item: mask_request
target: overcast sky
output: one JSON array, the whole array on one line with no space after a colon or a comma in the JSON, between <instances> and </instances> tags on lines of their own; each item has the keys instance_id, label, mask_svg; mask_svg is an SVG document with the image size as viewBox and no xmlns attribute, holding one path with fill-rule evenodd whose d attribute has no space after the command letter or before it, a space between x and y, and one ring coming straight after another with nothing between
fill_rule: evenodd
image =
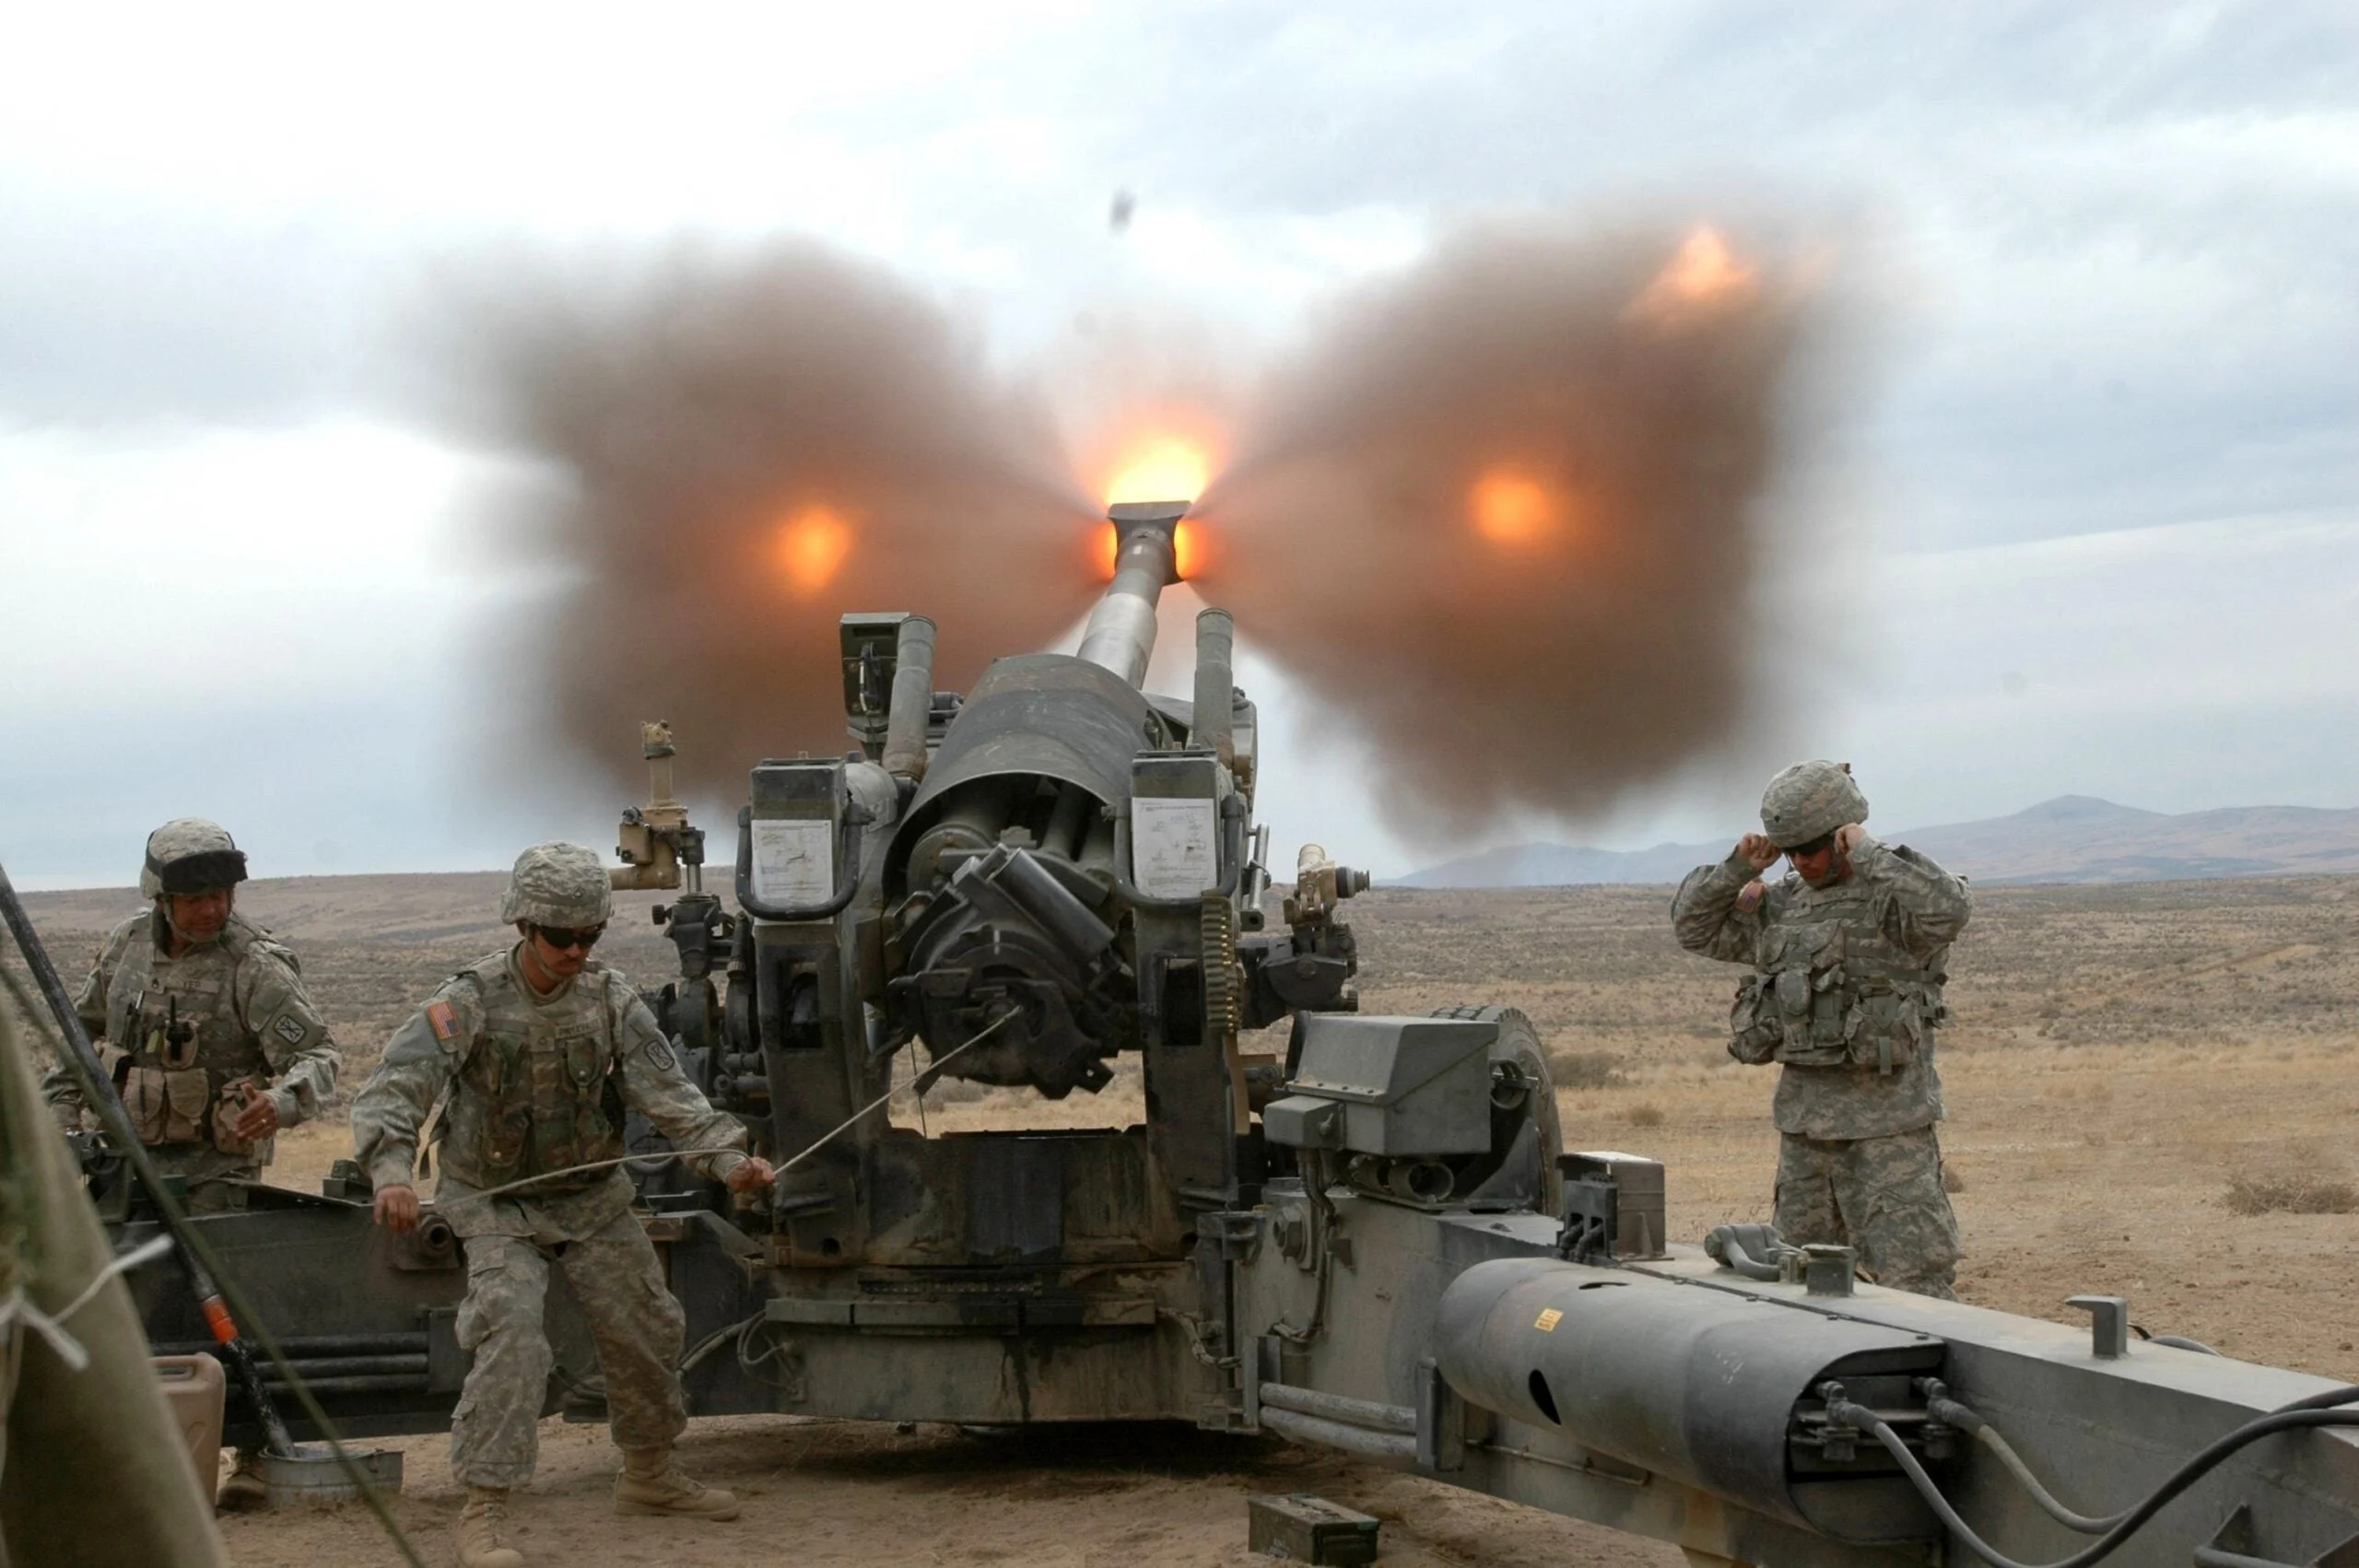
<instances>
[{"instance_id":1,"label":"overcast sky","mask_svg":"<svg viewBox=\"0 0 2359 1568\"><path fill-rule=\"evenodd\" d=\"M35 8L15 16L0 76L0 856L28 886L128 882L153 824L193 812L229 822L264 874L485 867L556 833L608 843L609 788L527 794L482 761L484 659L538 584L482 536L513 464L440 435L416 395L420 348L467 277L521 252L557 257L810 235L885 264L974 323L1006 363L1052 358L1085 318L1185 317L1234 340L1281 345L1342 285L1404 263L1469 215L1530 207L1769 217L1827 240L1874 317L1790 499L1820 513L1799 603L1841 673L1790 730L1797 751L1850 757L1887 827L1999 814L2066 791L2175 811L2248 802L2359 805L2359 14L2347 5L1052 5ZM1272 722L1264 811L1282 847L1312 836L1384 874L1416 860L1374 820L1369 773L1334 748L1287 746L1301 709L1242 627L1248 681ZM1601 824L1504 824L1498 836L1629 845L1740 831L1760 778L1694 775ZM1127 233L1106 222L1117 189L1137 197Z\"/></svg>"}]
</instances>

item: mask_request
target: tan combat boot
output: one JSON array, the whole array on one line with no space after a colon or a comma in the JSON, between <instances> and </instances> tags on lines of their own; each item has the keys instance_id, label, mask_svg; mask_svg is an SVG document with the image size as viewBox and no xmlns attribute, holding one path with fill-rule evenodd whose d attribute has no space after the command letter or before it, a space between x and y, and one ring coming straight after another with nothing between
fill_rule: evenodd
<instances>
[{"instance_id":1,"label":"tan combat boot","mask_svg":"<svg viewBox=\"0 0 2359 1568\"><path fill-rule=\"evenodd\" d=\"M696 1481L673 1467L670 1446L624 1450L625 1469L617 1478L614 1494L616 1512L624 1515L660 1515L720 1520L735 1519L740 1510L732 1492Z\"/></svg>"},{"instance_id":2,"label":"tan combat boot","mask_svg":"<svg viewBox=\"0 0 2359 1568\"><path fill-rule=\"evenodd\" d=\"M508 1530L507 1506L509 1495L508 1490L470 1486L457 1527L457 1560L461 1568L523 1568L524 1559L520 1551L506 1544Z\"/></svg>"},{"instance_id":3,"label":"tan combat boot","mask_svg":"<svg viewBox=\"0 0 2359 1568\"><path fill-rule=\"evenodd\" d=\"M223 1512L264 1507L267 1501L266 1486L258 1469L258 1454L253 1450L241 1447L234 1450L233 1471L219 1486L216 1507Z\"/></svg>"}]
</instances>

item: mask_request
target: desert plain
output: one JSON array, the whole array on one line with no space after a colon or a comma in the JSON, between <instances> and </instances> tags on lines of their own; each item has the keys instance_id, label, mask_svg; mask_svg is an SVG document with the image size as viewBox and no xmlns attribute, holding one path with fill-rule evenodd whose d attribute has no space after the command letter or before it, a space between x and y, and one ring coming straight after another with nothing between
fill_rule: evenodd
<instances>
[{"instance_id":1,"label":"desert plain","mask_svg":"<svg viewBox=\"0 0 2359 1568\"><path fill-rule=\"evenodd\" d=\"M2064 1297L2087 1291L2126 1295L2142 1328L2193 1337L2234 1356L2359 1381L2359 876L1978 890L1975 919L1953 954L1952 1024L1941 1036L1945 1163L1966 1243L1959 1293L1976 1304L2069 1321ZM982 1437L954 1431L749 1416L696 1422L681 1445L688 1468L745 1498L739 1521L702 1526L613 1516L604 1493L616 1460L601 1429L546 1424L541 1476L517 1510L530 1562L559 1565L804 1563L1244 1564L1247 1493L1308 1490L1383 1518L1387 1564L1680 1563L1678 1551L1318 1452L1163 1428ZM1722 1221L1768 1218L1777 1140L1766 1117L1773 1071L1737 1066L1722 1047L1734 971L1680 953L1670 936L1662 886L1374 892L1346 907L1361 945L1364 1011L1414 1012L1452 1003L1497 1001L1524 1009L1551 1050L1567 1145L1645 1152L1667 1164L1672 1236L1692 1243ZM390 1032L442 976L499 943L496 873L263 880L243 889L241 907L293 944L346 1052L345 1094L363 1080ZM315 1513L225 1515L223 1533L240 1568L398 1562L375 1520L355 1505ZM1011 1091L937 1088L922 1111L930 1126L1122 1125L1140 1117L1136 1079L1127 1071L1103 1094L1049 1105ZM405 1439L407 1482L396 1514L428 1562L447 1561L456 1499L440 1435ZM138 904L120 889L29 895L34 916L72 984L107 926ZM283 1139L273 1180L308 1187L350 1147L339 1107ZM626 900L601 956L644 981L667 975L669 956L637 895ZM2083 1507L2112 1507L2095 1477Z\"/></svg>"}]
</instances>

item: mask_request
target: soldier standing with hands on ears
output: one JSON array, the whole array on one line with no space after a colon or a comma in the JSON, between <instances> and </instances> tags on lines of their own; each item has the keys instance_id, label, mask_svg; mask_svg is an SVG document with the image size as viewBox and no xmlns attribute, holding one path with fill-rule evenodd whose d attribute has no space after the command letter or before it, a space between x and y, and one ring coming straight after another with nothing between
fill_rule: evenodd
<instances>
[{"instance_id":1,"label":"soldier standing with hands on ears","mask_svg":"<svg viewBox=\"0 0 2359 1568\"><path fill-rule=\"evenodd\" d=\"M1773 1114L1781 1136L1774 1223L1788 1244L1850 1244L1879 1284L1951 1299L1959 1239L1942 1174L1935 1124L1943 1115L1933 1031L1945 1017L1946 952L1970 917L1965 883L1910 848L1883 845L1862 828L1869 806L1845 764L1812 760L1783 770L1769 785L1761 806L1764 832L1745 834L1724 861L1691 872L1672 902L1674 930L1687 951L1754 967L1735 999L1730 1052L1742 1063L1781 1065ZM1784 856L1790 873L1773 885L1761 879Z\"/></svg>"},{"instance_id":2,"label":"soldier standing with hands on ears","mask_svg":"<svg viewBox=\"0 0 2359 1568\"><path fill-rule=\"evenodd\" d=\"M711 1106L684 1073L652 1014L619 974L588 957L611 912L610 877L595 852L553 842L519 857L499 911L520 941L461 971L399 1029L351 1111L358 1160L375 1185L375 1217L399 1233L415 1228L421 1211L413 1179L421 1129L440 1099L439 1206L463 1241L469 1277L457 1337L474 1357L452 1422L452 1470L469 1491L460 1521L458 1559L464 1568L519 1568L524 1559L506 1539L509 1492L531 1480L552 1353L542 1326L549 1266L561 1268L595 1338L615 1440L625 1458L614 1492L616 1512L729 1519L738 1513L734 1495L682 1475L670 1457L687 1414L676 1370L686 1325L632 1205L635 1189L622 1168L574 1169L621 1157L624 1112L638 1110L683 1153L742 1194L771 1185L771 1165L745 1153L745 1127ZM523 1191L492 1192L525 1180Z\"/></svg>"}]
</instances>

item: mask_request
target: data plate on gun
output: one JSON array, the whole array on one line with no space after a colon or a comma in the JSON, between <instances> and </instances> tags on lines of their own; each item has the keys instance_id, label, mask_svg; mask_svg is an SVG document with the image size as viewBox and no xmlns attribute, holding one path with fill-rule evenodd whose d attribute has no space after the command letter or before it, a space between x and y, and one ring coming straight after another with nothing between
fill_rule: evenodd
<instances>
[{"instance_id":1,"label":"data plate on gun","mask_svg":"<svg viewBox=\"0 0 2359 1568\"><path fill-rule=\"evenodd\" d=\"M1148 897L1161 899L1192 899L1219 883L1215 803L1208 799L1138 797L1133 799L1133 870L1134 884Z\"/></svg>"},{"instance_id":2,"label":"data plate on gun","mask_svg":"<svg viewBox=\"0 0 2359 1568\"><path fill-rule=\"evenodd\" d=\"M796 907L826 902L834 893L833 825L825 819L757 819L752 822L752 884L755 896L766 904Z\"/></svg>"}]
</instances>

